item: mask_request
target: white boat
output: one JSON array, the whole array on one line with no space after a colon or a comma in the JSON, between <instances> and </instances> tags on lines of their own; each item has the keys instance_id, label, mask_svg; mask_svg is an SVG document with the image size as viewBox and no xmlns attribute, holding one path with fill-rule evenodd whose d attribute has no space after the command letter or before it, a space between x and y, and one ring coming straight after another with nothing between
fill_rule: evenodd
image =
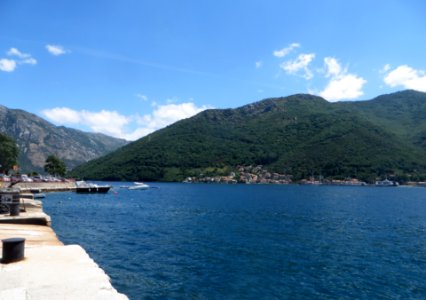
<instances>
[{"instance_id":1,"label":"white boat","mask_svg":"<svg viewBox=\"0 0 426 300\"><path fill-rule=\"evenodd\" d=\"M134 182L134 185L133 186L129 186L128 189L131 190L143 190L151 188L146 184L142 182Z\"/></svg>"},{"instance_id":2,"label":"white boat","mask_svg":"<svg viewBox=\"0 0 426 300\"><path fill-rule=\"evenodd\" d=\"M398 182L389 180L387 179L380 181L376 181L375 185L381 187L389 187L398 186L399 184Z\"/></svg>"},{"instance_id":3,"label":"white boat","mask_svg":"<svg viewBox=\"0 0 426 300\"><path fill-rule=\"evenodd\" d=\"M42 199L46 197L47 196L43 193L35 193L34 195L34 199Z\"/></svg>"},{"instance_id":4,"label":"white boat","mask_svg":"<svg viewBox=\"0 0 426 300\"><path fill-rule=\"evenodd\" d=\"M43 193L21 193L20 196L20 198L28 199L32 200L37 199L42 199L46 197L47 196Z\"/></svg>"},{"instance_id":5,"label":"white boat","mask_svg":"<svg viewBox=\"0 0 426 300\"><path fill-rule=\"evenodd\" d=\"M110 190L111 186L109 185L99 185L91 183L88 183L84 181L77 181L76 184L76 192L79 193L106 193Z\"/></svg>"}]
</instances>

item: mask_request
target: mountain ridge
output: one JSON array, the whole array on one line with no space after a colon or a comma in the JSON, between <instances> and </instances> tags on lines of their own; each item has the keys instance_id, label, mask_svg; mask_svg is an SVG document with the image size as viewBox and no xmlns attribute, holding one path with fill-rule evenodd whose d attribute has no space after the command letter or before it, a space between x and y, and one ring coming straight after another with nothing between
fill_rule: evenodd
<instances>
[{"instance_id":1,"label":"mountain ridge","mask_svg":"<svg viewBox=\"0 0 426 300\"><path fill-rule=\"evenodd\" d=\"M181 180L187 176L196 176L208 169L215 168L228 170L240 165L263 165L274 172L290 174L296 179L306 178L312 174L322 175L333 178L344 177L358 177L371 182L377 177L393 174L402 178L424 178L426 171L426 148L422 138L424 133L426 109L426 93L411 91L404 91L365 101L331 103L320 97L307 94L298 94L285 97L265 99L233 109L208 109L188 119L179 121L128 145L112 153L76 168L73 174L86 178L112 180Z\"/></svg>"},{"instance_id":2,"label":"mountain ridge","mask_svg":"<svg viewBox=\"0 0 426 300\"><path fill-rule=\"evenodd\" d=\"M62 126L56 126L34 114L20 109L10 109L0 104L0 132L4 133L15 140L20 150L18 158L18 163L22 172L43 172L45 161L48 155L53 154L63 160L69 169L73 168L80 164L110 152L126 144L125 140L117 139L98 133L88 133L75 129L69 128Z\"/></svg>"}]
</instances>

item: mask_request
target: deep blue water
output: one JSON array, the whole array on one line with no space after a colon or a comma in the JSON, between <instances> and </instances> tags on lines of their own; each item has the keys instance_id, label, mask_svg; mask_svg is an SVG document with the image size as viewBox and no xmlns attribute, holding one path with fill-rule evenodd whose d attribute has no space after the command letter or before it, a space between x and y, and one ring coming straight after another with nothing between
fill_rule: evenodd
<instances>
[{"instance_id":1,"label":"deep blue water","mask_svg":"<svg viewBox=\"0 0 426 300\"><path fill-rule=\"evenodd\" d=\"M117 188L123 183L117 183L116 188L105 195L84 195L72 193L51 193L44 201L44 209L52 217L54 230L65 244L80 244L111 277L113 285L132 299L350 299L426 298L426 188L392 188L313 186L165 184L151 184L159 188L142 191L130 191Z\"/></svg>"}]
</instances>

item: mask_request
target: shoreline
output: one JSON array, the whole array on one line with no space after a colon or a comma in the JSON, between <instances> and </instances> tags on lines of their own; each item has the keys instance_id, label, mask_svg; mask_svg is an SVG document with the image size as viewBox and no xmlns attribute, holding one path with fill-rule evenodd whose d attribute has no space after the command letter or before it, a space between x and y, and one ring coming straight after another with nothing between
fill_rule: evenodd
<instances>
[{"instance_id":1,"label":"shoreline","mask_svg":"<svg viewBox=\"0 0 426 300\"><path fill-rule=\"evenodd\" d=\"M24 260L8 264L0 263L0 299L56 299L60 298L73 299L95 299L128 300L127 296L118 292L112 285L109 277L86 252L80 245L63 245L50 225L52 219L43 211L41 201L21 198L24 203L25 211L18 216L0 215L0 240L15 237L25 238ZM30 188L35 189L37 184L42 191L65 191L72 190L72 185L68 183L48 183L41 186L37 183L23 183L26 185L21 187L23 192ZM0 251L4 251L1 243Z\"/></svg>"},{"instance_id":2,"label":"shoreline","mask_svg":"<svg viewBox=\"0 0 426 300\"><path fill-rule=\"evenodd\" d=\"M21 192L30 192L33 190L37 190L41 192L53 192L68 191L72 191L76 190L76 182L19 182L10 187L12 188L20 189ZM0 182L0 188L9 188L10 182Z\"/></svg>"}]
</instances>

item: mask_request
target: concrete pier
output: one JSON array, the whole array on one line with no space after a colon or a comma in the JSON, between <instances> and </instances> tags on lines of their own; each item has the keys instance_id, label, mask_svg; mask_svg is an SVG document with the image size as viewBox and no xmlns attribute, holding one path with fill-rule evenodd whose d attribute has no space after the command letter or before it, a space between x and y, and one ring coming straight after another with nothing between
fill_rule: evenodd
<instances>
[{"instance_id":1,"label":"concrete pier","mask_svg":"<svg viewBox=\"0 0 426 300\"><path fill-rule=\"evenodd\" d=\"M21 212L20 216L13 217L0 215L0 239L5 239L13 237L20 237L25 238L25 260L8 264L0 264L0 299L28 300L39 299L76 299L109 299L120 300L129 299L125 295L118 293L111 284L108 276L89 256L82 247L75 245L64 246L50 226L50 217L43 212L40 201L25 199L26 212ZM41 219L45 224L39 225ZM2 245L0 245L0 252L2 252Z\"/></svg>"},{"instance_id":2,"label":"concrete pier","mask_svg":"<svg viewBox=\"0 0 426 300\"><path fill-rule=\"evenodd\" d=\"M72 191L76 189L76 183L74 182L20 182L13 185L14 188L18 188L19 189L23 192L28 192L35 189L39 190L42 192L49 192L68 191Z\"/></svg>"},{"instance_id":3,"label":"concrete pier","mask_svg":"<svg viewBox=\"0 0 426 300\"><path fill-rule=\"evenodd\" d=\"M7 214L0 214L0 224L24 224L41 225L45 225L50 226L51 222L51 218L42 210L42 205L41 201L37 200L29 199L25 199L21 198L21 211L19 216L11 216ZM22 208L25 208L25 211L22 211Z\"/></svg>"}]
</instances>

